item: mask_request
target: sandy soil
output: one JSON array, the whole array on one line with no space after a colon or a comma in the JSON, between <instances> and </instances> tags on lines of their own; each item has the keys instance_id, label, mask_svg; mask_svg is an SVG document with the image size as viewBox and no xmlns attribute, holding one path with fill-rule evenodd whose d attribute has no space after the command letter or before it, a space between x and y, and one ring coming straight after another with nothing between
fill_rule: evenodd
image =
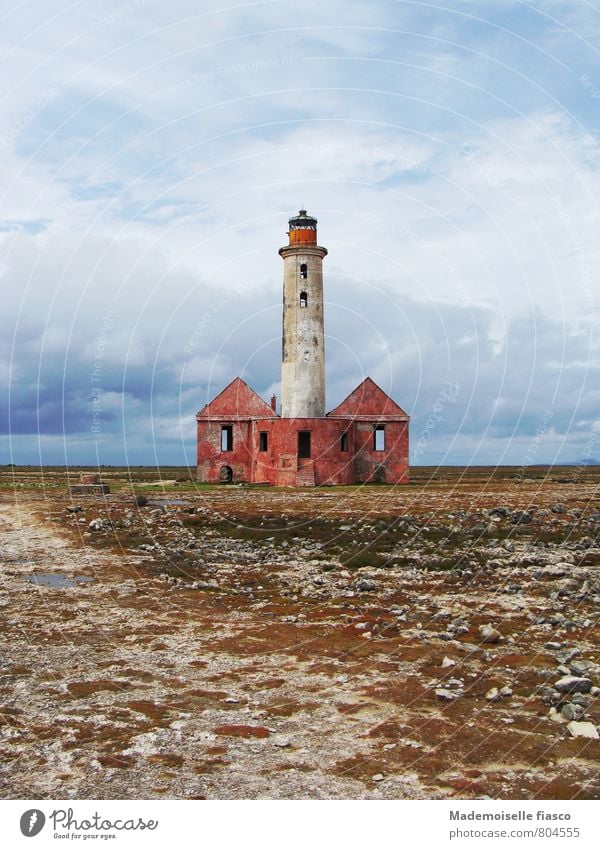
<instances>
[{"instance_id":1,"label":"sandy soil","mask_svg":"<svg viewBox=\"0 0 600 849\"><path fill-rule=\"evenodd\" d=\"M488 489L484 503L458 510L454 492L368 494L211 491L181 496L184 503L133 508L130 495L115 495L100 504L82 499L73 504L66 494L5 496L0 503L1 635L0 796L12 798L599 798L599 740L572 735L568 710L594 731L600 721L597 631L599 550L593 539L596 489L561 488L566 513L549 510L558 494L536 488L520 494L522 505L537 504L527 528L514 515L490 516L502 494ZM567 673L591 681L580 694L558 694L553 684ZM371 562L347 560L354 549L374 555ZM492 643L484 636L487 625L499 630Z\"/></svg>"}]
</instances>

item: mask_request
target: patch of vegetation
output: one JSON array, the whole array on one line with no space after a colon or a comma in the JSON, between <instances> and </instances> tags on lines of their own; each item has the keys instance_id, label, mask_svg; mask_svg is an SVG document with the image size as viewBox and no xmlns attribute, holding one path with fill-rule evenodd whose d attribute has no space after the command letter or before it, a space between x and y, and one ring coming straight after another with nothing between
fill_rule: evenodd
<instances>
[{"instance_id":1,"label":"patch of vegetation","mask_svg":"<svg viewBox=\"0 0 600 849\"><path fill-rule=\"evenodd\" d=\"M133 766L134 762L131 756L121 755L100 755L98 758L99 763L106 768L113 768L125 769Z\"/></svg>"},{"instance_id":2,"label":"patch of vegetation","mask_svg":"<svg viewBox=\"0 0 600 849\"><path fill-rule=\"evenodd\" d=\"M366 548L358 551L348 552L343 552L340 556L340 561L343 567L349 570L357 570L361 568L385 568L391 565L389 558L385 555L371 549Z\"/></svg>"},{"instance_id":3,"label":"patch of vegetation","mask_svg":"<svg viewBox=\"0 0 600 849\"><path fill-rule=\"evenodd\" d=\"M67 685L67 689L72 696L76 698L84 698L99 692L106 691L116 692L125 690L129 686L126 682L118 683L112 680L99 680L95 681L89 681L73 682Z\"/></svg>"},{"instance_id":4,"label":"patch of vegetation","mask_svg":"<svg viewBox=\"0 0 600 849\"><path fill-rule=\"evenodd\" d=\"M217 727L213 729L213 733L222 736L229 736L245 738L256 738L263 739L269 737L270 733L267 728L258 726L240 725L230 725L226 724Z\"/></svg>"}]
</instances>

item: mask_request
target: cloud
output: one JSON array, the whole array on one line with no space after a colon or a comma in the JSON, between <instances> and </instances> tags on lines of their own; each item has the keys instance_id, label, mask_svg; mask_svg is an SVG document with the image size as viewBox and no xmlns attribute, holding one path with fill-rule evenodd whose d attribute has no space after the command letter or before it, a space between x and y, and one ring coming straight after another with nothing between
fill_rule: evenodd
<instances>
[{"instance_id":1,"label":"cloud","mask_svg":"<svg viewBox=\"0 0 600 849\"><path fill-rule=\"evenodd\" d=\"M552 425L539 448L539 460L572 459L581 453L598 411L600 367L598 351L584 325L578 329L538 313L509 322L502 346L493 341L494 313L486 309L392 297L371 298L374 287L334 279L328 283L326 339L328 406L333 407L369 374L412 415L412 438L415 449L425 431L428 439L415 459L432 463L459 457L465 462L519 462L519 450L550 410ZM182 334L183 320L165 326L163 340L146 364L130 364L125 356L96 360L83 347L72 349L66 364L62 352L53 351L41 359L27 341L15 353L25 374L39 370L39 385L14 382L9 403L2 404L11 417L2 429L33 437L65 433L79 457L83 442L106 463L126 462L130 448L151 462L155 449L162 462L181 463L193 455L195 412L238 373L265 398L279 389L280 337L280 305L277 293L239 296L198 333ZM434 409L437 413L433 433L426 428Z\"/></svg>"},{"instance_id":2,"label":"cloud","mask_svg":"<svg viewBox=\"0 0 600 849\"><path fill-rule=\"evenodd\" d=\"M239 372L267 398L279 382L281 269L277 248L286 240L286 218L303 204L319 217L320 241L329 248L326 267L328 390L330 407L369 373L411 413L417 441L446 382L461 387L421 452L423 459L489 462L518 457L548 408L554 414L543 439L547 458L580 452L598 412L597 286L599 174L596 57L588 39L597 23L594 11L574 2L456 4L452 10L413 4L322 4L311 0L243 5L225 11L182 1L175 10L153 2L114 0L97 9L33 3L40 13L35 30L9 13L1 37L8 59L0 127L0 262L3 407L3 456L43 453L49 459L98 451L110 463L134 457L178 462L193 454L193 413ZM91 432L95 397L99 406L100 432Z\"/></svg>"}]
</instances>

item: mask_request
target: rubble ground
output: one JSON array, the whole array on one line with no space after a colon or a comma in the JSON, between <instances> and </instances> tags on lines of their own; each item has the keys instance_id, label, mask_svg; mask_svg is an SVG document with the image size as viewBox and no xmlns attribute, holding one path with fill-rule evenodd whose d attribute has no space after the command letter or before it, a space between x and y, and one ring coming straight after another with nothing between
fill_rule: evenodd
<instances>
[{"instance_id":1,"label":"rubble ground","mask_svg":"<svg viewBox=\"0 0 600 849\"><path fill-rule=\"evenodd\" d=\"M196 485L186 469L150 469L102 469L112 494L98 497L69 496L66 484L77 476L70 470L5 467L0 475L0 765L0 795L4 798L404 798L597 799L600 795L600 652L597 639L600 604L600 468L582 467L513 469L418 469L410 485L303 489Z\"/></svg>"}]
</instances>

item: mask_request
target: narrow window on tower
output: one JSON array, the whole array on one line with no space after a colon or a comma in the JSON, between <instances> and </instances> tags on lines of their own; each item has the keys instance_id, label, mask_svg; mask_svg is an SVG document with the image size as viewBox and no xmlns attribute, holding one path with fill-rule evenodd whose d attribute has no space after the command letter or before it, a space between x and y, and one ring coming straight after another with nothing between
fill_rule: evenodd
<instances>
[{"instance_id":1,"label":"narrow window on tower","mask_svg":"<svg viewBox=\"0 0 600 849\"><path fill-rule=\"evenodd\" d=\"M340 447L341 452L347 452L348 450L348 434L349 433L345 432L341 434L341 438Z\"/></svg>"},{"instance_id":2,"label":"narrow window on tower","mask_svg":"<svg viewBox=\"0 0 600 849\"><path fill-rule=\"evenodd\" d=\"M385 451L385 427L382 425L377 425L374 430L374 451Z\"/></svg>"},{"instance_id":3,"label":"narrow window on tower","mask_svg":"<svg viewBox=\"0 0 600 849\"><path fill-rule=\"evenodd\" d=\"M301 279L307 279L308 271L307 266L308 265L304 263L300 265L300 275Z\"/></svg>"},{"instance_id":4,"label":"narrow window on tower","mask_svg":"<svg viewBox=\"0 0 600 849\"><path fill-rule=\"evenodd\" d=\"M268 432L259 432L259 452L266 452L268 449Z\"/></svg>"},{"instance_id":5,"label":"narrow window on tower","mask_svg":"<svg viewBox=\"0 0 600 849\"><path fill-rule=\"evenodd\" d=\"M221 451L224 452L233 450L233 426L229 425L221 427Z\"/></svg>"},{"instance_id":6,"label":"narrow window on tower","mask_svg":"<svg viewBox=\"0 0 600 849\"><path fill-rule=\"evenodd\" d=\"M308 299L307 292L303 291L300 294L300 307L302 308L306 308L308 304Z\"/></svg>"}]
</instances>

